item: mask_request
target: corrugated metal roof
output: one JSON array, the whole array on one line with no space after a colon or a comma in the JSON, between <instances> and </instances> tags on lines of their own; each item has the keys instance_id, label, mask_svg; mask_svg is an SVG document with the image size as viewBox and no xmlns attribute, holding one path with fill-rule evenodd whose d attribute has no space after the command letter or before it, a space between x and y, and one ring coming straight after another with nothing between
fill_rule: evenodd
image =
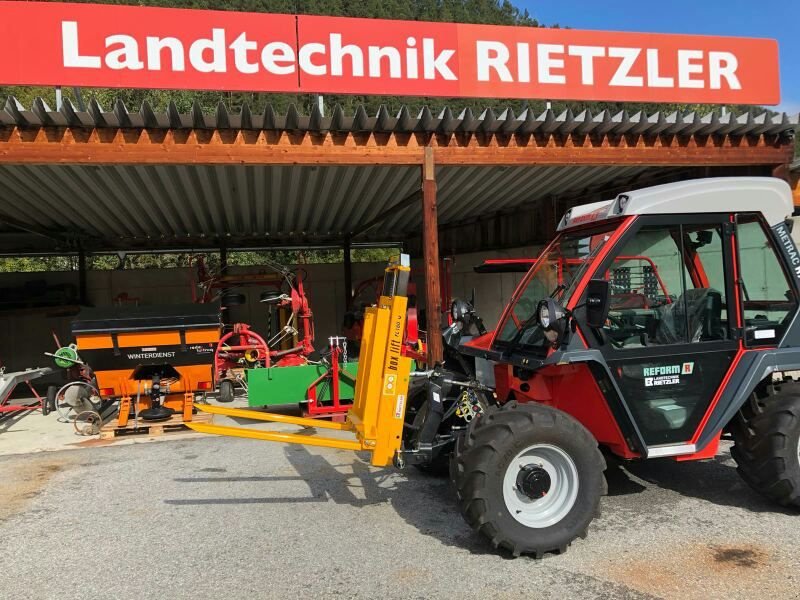
<instances>
[{"instance_id":1,"label":"corrugated metal roof","mask_svg":"<svg viewBox=\"0 0 800 600\"><path fill-rule=\"evenodd\" d=\"M0 165L0 214L14 215L44 230L82 232L94 238L133 242L147 239L172 241L210 236L241 238L268 236L278 239L341 239L353 223L365 222L419 186L419 169L414 167L373 166L369 167L251 166L233 164L221 166L147 165L103 166L71 165Z\"/></svg>"},{"instance_id":2,"label":"corrugated metal roof","mask_svg":"<svg viewBox=\"0 0 800 600\"><path fill-rule=\"evenodd\" d=\"M394 115L383 106L371 117L361 105L349 116L337 105L329 115L323 115L316 104L309 115L303 115L291 104L284 114L279 114L269 103L261 113L254 113L246 102L238 113L231 113L221 101L214 112L205 112L197 100L189 113L180 113L172 101L166 111L159 114L145 101L137 112L130 112L120 99L107 111L93 98L85 111L79 111L67 98L59 111L52 110L43 99L37 98L29 109L13 97L9 97L0 113L0 125L15 125L22 128L55 127L177 129L213 129L332 132L464 133L545 134L600 134L729 135L733 136L779 134L799 126L800 115L749 112L739 116L715 111L702 116L696 112L657 112L650 114L640 111L632 114L624 110L614 114L607 110L594 113L588 109L576 112L569 109L558 114L549 109L539 114L527 109L517 114L510 108L498 111L489 107L478 115L468 108L457 112L446 106L437 116L425 107L414 116L405 105Z\"/></svg>"},{"instance_id":3,"label":"corrugated metal roof","mask_svg":"<svg viewBox=\"0 0 800 600\"><path fill-rule=\"evenodd\" d=\"M60 240L82 239L90 247L112 249L198 247L215 245L218 239L228 239L231 247L279 244L326 243L336 241L387 214L361 239L387 241L404 240L421 228L420 202L395 206L419 188L419 166L210 165L137 165L1 164L0 175L0 249L55 247L39 233ZM293 105L281 115L270 104L258 115L246 105L234 115L221 103L213 113L205 113L197 102L189 113L180 113L172 102L166 112L157 114L147 102L136 112L130 112L120 100L108 111L93 100L86 111L78 111L67 99L59 111L54 111L40 98L28 109L11 97L0 111L0 126L38 127L256 129L279 131L354 132L553 134L732 135L778 135L796 127L799 118L767 113L749 114L645 113L573 111L532 113L487 109L477 116L468 108L457 114L447 107L436 117L426 108L413 117L406 107L393 116L383 107L372 117L361 106L349 117L339 107L324 117L316 106L310 115L301 115ZM437 166L439 223L446 225L537 206L545 199L581 196L586 191L636 183L654 173L687 177L690 170L639 165L592 166L580 165L536 166Z\"/></svg>"},{"instance_id":4,"label":"corrugated metal roof","mask_svg":"<svg viewBox=\"0 0 800 600\"><path fill-rule=\"evenodd\" d=\"M569 195L591 188L602 187L612 182L634 181L648 172L655 172L658 167L634 166L546 166L528 167L450 166L437 168L437 199L439 224L446 225L480 215L489 215L536 204L545 199L563 195ZM388 218L385 224L386 230L418 231L421 226L421 209L417 202L396 216Z\"/></svg>"},{"instance_id":5,"label":"corrugated metal roof","mask_svg":"<svg viewBox=\"0 0 800 600\"><path fill-rule=\"evenodd\" d=\"M405 240L421 228L421 204L415 200L398 209L392 208L419 188L418 166L357 166L257 165L0 165L0 220L15 224L2 230L52 233L55 238L82 239L86 245L111 249L195 247L212 246L225 238L231 247L276 244L326 243L338 241L384 214L386 218L359 239L386 241ZM439 222L444 225L532 206L555 196L573 195L611 185L632 185L649 174L669 175L683 170L638 166L531 166L497 167L437 166ZM41 237L33 237L37 244L52 245ZM4 235L0 245L8 249Z\"/></svg>"}]
</instances>

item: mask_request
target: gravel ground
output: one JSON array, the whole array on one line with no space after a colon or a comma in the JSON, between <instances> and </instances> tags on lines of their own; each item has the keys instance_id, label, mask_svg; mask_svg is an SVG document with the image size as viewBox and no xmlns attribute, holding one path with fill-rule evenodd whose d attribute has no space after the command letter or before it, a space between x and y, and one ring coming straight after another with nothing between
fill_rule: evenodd
<instances>
[{"instance_id":1,"label":"gravel ground","mask_svg":"<svg viewBox=\"0 0 800 600\"><path fill-rule=\"evenodd\" d=\"M0 529L3 557L0 597L12 599L39 598L271 598L553 598L797 598L800 567L798 515L765 502L740 482L727 452L711 462L681 464L665 460L609 470L609 493L587 539L576 541L565 555L536 560L498 556L461 521L447 482L415 472L372 469L361 457L342 451L198 436L192 439L0 458Z\"/></svg>"}]
</instances>

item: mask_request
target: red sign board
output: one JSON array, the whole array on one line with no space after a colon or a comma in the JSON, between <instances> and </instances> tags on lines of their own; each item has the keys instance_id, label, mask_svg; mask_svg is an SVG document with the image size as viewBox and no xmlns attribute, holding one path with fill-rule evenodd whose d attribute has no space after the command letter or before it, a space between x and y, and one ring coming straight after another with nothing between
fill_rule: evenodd
<instances>
[{"instance_id":1,"label":"red sign board","mask_svg":"<svg viewBox=\"0 0 800 600\"><path fill-rule=\"evenodd\" d=\"M254 13L245 13L124 6L0 1L0 84L139 88L334 93L460 97L536 98L587 100L776 105L780 100L777 41L764 39L590 31Z\"/></svg>"}]
</instances>

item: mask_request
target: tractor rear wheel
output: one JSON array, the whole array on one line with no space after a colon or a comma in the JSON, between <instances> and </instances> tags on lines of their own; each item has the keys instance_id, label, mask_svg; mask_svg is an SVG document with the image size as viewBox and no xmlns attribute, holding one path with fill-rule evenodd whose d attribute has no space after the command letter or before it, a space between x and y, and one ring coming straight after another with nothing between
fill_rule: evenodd
<instances>
[{"instance_id":1,"label":"tractor rear wheel","mask_svg":"<svg viewBox=\"0 0 800 600\"><path fill-rule=\"evenodd\" d=\"M737 464L739 474L754 490L783 506L800 506L800 387L790 384L785 386L767 388L765 392L753 394L740 411L731 429L735 444L730 451Z\"/></svg>"},{"instance_id":2,"label":"tractor rear wheel","mask_svg":"<svg viewBox=\"0 0 800 600\"><path fill-rule=\"evenodd\" d=\"M547 552L563 553L574 539L585 536L589 525L598 512L601 495L606 494L605 461L594 438L587 429L570 415L540 404L511 402L499 408L490 407L486 413L475 418L465 436L458 442L452 459L451 474L462 514L469 525L489 539L495 548L506 548L515 556L530 554L540 558Z\"/></svg>"}]
</instances>

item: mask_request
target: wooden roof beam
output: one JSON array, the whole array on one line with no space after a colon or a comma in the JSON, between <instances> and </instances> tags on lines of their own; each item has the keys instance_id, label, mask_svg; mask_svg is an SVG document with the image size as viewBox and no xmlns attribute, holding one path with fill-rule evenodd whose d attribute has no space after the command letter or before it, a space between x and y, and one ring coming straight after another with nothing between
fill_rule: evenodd
<instances>
[{"instance_id":1,"label":"wooden roof beam","mask_svg":"<svg viewBox=\"0 0 800 600\"><path fill-rule=\"evenodd\" d=\"M377 133L353 134L312 134L259 131L171 130L165 132L136 129L113 130L58 128L23 129L0 127L0 164L219 164L418 165L422 163L425 147L433 147L437 165L549 165L567 164L608 165L618 164L668 166L729 165L782 165L791 162L794 144L777 136L757 136L742 138L695 136L685 139L667 135L650 138L635 135L604 137L600 140L577 134L564 136L540 135L446 135Z\"/></svg>"}]
</instances>

